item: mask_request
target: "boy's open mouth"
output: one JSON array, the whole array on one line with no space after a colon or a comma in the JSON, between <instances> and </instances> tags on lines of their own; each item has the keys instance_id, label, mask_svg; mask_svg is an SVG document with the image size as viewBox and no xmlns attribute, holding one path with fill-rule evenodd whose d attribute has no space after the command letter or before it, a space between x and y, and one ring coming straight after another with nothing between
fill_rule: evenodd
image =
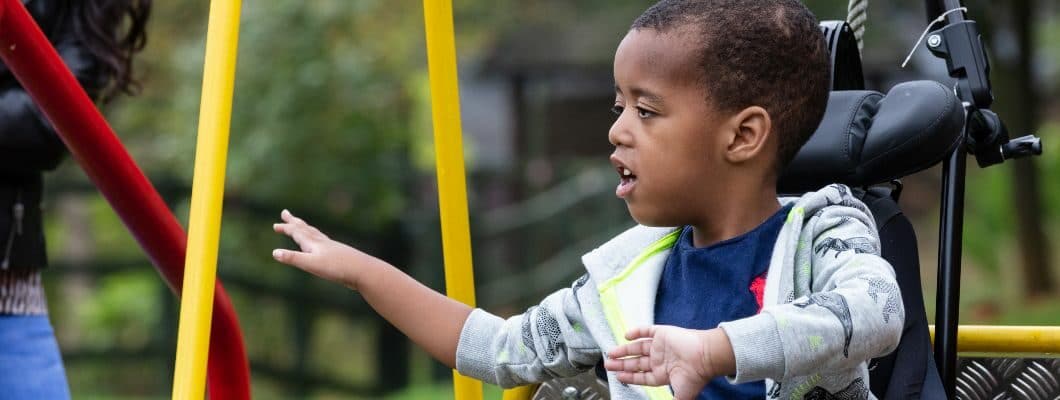
<instances>
[{"instance_id":1,"label":"boy's open mouth","mask_svg":"<svg viewBox=\"0 0 1060 400\"><path fill-rule=\"evenodd\" d=\"M620 182L616 188L616 196L620 198L625 198L633 189L637 181L637 177L630 169L620 166L616 168L620 176Z\"/></svg>"}]
</instances>

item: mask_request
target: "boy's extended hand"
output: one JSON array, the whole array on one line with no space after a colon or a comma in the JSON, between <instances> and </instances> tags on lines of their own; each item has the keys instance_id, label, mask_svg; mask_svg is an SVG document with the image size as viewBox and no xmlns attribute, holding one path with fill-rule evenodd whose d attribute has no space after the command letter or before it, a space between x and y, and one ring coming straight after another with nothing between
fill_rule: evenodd
<instances>
[{"instance_id":1,"label":"boy's extended hand","mask_svg":"<svg viewBox=\"0 0 1060 400\"><path fill-rule=\"evenodd\" d=\"M653 326L633 329L626 333L626 338L634 341L618 346L609 352L604 365L607 370L618 372L617 378L622 382L631 384L653 386L671 385L676 400L691 400L696 398L708 381L717 376L735 373L735 361L727 335L721 329L703 330L693 330L670 326Z\"/></svg>"},{"instance_id":2,"label":"boy's extended hand","mask_svg":"<svg viewBox=\"0 0 1060 400\"><path fill-rule=\"evenodd\" d=\"M274 224L273 229L292 238L302 251L279 249L273 251L273 257L280 262L294 266L326 279L340 283L359 292L369 305L438 360L450 367L455 367L455 355L462 327L472 310L469 306L446 297L421 284L388 263L339 242L330 239L317 229L285 210L281 214L282 223Z\"/></svg>"},{"instance_id":3,"label":"boy's extended hand","mask_svg":"<svg viewBox=\"0 0 1060 400\"><path fill-rule=\"evenodd\" d=\"M294 266L328 280L334 281L356 290L364 269L379 263L378 259L342 243L330 239L320 231L292 214L287 210L282 210L281 219L285 222L273 224L273 229L292 238L302 250L275 249L272 254L277 261Z\"/></svg>"}]
</instances>

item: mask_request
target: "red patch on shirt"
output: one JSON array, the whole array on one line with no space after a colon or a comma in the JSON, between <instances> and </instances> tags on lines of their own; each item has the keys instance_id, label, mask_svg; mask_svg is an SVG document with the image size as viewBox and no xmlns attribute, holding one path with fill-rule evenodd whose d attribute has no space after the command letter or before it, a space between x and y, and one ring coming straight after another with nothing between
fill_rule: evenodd
<instances>
[{"instance_id":1,"label":"red patch on shirt","mask_svg":"<svg viewBox=\"0 0 1060 400\"><path fill-rule=\"evenodd\" d=\"M764 296L764 292L766 280L766 273L764 273L752 280L749 290L754 294L756 301L758 305L758 312L760 312L763 306Z\"/></svg>"}]
</instances>

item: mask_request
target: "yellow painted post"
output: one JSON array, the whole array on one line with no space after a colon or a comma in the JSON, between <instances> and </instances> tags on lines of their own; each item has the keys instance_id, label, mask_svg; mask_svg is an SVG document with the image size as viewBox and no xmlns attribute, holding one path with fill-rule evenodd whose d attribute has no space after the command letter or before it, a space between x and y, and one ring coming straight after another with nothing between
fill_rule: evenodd
<instances>
[{"instance_id":1,"label":"yellow painted post","mask_svg":"<svg viewBox=\"0 0 1060 400\"><path fill-rule=\"evenodd\" d=\"M185 263L172 399L200 399L204 397L208 353L223 195L226 157L231 113L241 0L211 0L209 16L195 163L190 211L187 250Z\"/></svg>"},{"instance_id":2,"label":"yellow painted post","mask_svg":"<svg viewBox=\"0 0 1060 400\"><path fill-rule=\"evenodd\" d=\"M430 86L441 227L447 296L474 307L475 300L462 143L455 44L451 0L423 0ZM482 382L465 377L454 371L454 392L457 400L482 400Z\"/></svg>"}]
</instances>

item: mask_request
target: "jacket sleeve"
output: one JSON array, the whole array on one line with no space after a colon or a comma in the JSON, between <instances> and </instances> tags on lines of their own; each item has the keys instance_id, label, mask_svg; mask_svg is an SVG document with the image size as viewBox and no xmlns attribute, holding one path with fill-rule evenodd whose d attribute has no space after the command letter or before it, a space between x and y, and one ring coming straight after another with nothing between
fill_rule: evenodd
<instances>
[{"instance_id":1,"label":"jacket sleeve","mask_svg":"<svg viewBox=\"0 0 1060 400\"><path fill-rule=\"evenodd\" d=\"M465 323L461 333L456 356L456 368L461 374L507 388L532 383L540 382L558 377L572 376L593 368L601 358L600 350L585 325L576 292L590 280L587 275L577 281L573 286L553 293L524 313L505 320L479 309L474 310Z\"/></svg>"},{"instance_id":2,"label":"jacket sleeve","mask_svg":"<svg viewBox=\"0 0 1060 400\"><path fill-rule=\"evenodd\" d=\"M811 294L796 299L789 303L766 307L759 315L721 325L733 341L737 360L737 382L766 379L785 380L791 377L812 375L824 371L838 371L851 369L868 360L888 354L897 347L903 330L904 309L893 269L880 255L880 243L870 216L850 207L828 207L816 221L811 220L812 246L809 250L809 263L796 264L796 268L808 268L812 270Z\"/></svg>"},{"instance_id":3,"label":"jacket sleeve","mask_svg":"<svg viewBox=\"0 0 1060 400\"><path fill-rule=\"evenodd\" d=\"M65 155L65 147L47 119L23 88L5 68L0 85L0 171L19 173L26 173L54 169ZM96 61L80 42L68 37L59 37L56 48L62 58L91 98L95 99L100 93L104 85L105 79L100 72Z\"/></svg>"}]
</instances>

